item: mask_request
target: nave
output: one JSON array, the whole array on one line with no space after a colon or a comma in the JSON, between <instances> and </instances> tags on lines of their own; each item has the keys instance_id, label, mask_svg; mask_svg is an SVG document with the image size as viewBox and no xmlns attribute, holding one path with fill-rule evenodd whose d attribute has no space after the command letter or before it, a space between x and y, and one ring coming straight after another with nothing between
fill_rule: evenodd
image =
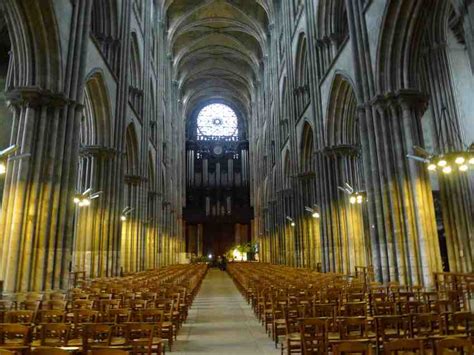
<instances>
[{"instance_id":1,"label":"nave","mask_svg":"<svg viewBox=\"0 0 474 355\"><path fill-rule=\"evenodd\" d=\"M191 308L188 320L184 325L175 347L177 354L260 354L264 355L279 354L280 350L276 349L255 317L250 306L240 294L228 274L217 269L210 269Z\"/></svg>"},{"instance_id":2,"label":"nave","mask_svg":"<svg viewBox=\"0 0 474 355\"><path fill-rule=\"evenodd\" d=\"M233 262L228 264L227 272L211 268L207 264L179 265L127 275L123 277L85 280L78 275L73 287L66 292L32 293L11 294L0 300L0 354L28 354L45 355L90 354L94 355L161 354L168 352L179 354L341 354L346 353L375 354L472 354L474 279L472 274L435 273L436 287L404 286L394 282L385 285L372 281L370 275L362 272L356 277L333 273L320 273L312 270L264 263Z\"/></svg>"}]
</instances>

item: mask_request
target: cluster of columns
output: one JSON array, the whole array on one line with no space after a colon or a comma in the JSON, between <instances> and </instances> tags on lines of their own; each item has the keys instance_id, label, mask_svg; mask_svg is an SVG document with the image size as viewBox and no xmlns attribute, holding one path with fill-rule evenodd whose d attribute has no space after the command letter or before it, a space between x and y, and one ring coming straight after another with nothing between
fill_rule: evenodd
<instances>
[{"instance_id":1,"label":"cluster of columns","mask_svg":"<svg viewBox=\"0 0 474 355\"><path fill-rule=\"evenodd\" d=\"M172 123L174 115L179 115L177 87L171 83L172 62L168 55L162 9L150 0L144 1L143 7L154 11L132 11L132 1L117 1L114 11L103 13L99 20L95 11L99 2L88 0L69 3L45 1L40 4L25 0L1 3L12 44L12 57L6 96L12 112L13 128L11 142L20 148L8 161L0 220L0 276L6 292L37 291L68 288L70 272L85 271L88 277L114 276L178 262L180 253L184 252L183 220L181 214L184 181L182 177L184 136L182 123ZM92 61L95 72L101 73L112 109L108 130L102 133L113 138L105 145L80 146L80 134L84 113L84 90L90 73ZM143 81L140 111L129 102L129 75L131 30L139 23L143 44L140 55ZM117 32L113 36L113 49L91 33L92 17L97 22L115 21ZM131 124L135 126L137 146L133 176L127 173L128 146L126 131ZM79 191L90 187L101 195L86 207L79 207L72 201ZM90 186L80 186L78 167L89 170ZM154 138L149 135L152 120L160 129ZM134 210L122 220L124 207L129 207ZM176 188L167 188L175 183ZM92 100L101 99L93 95Z\"/></svg>"},{"instance_id":2,"label":"cluster of columns","mask_svg":"<svg viewBox=\"0 0 474 355\"><path fill-rule=\"evenodd\" d=\"M297 266L305 266L321 270L354 274L357 266L370 267L378 281L398 281L405 284L432 285L433 272L443 271L433 196L432 179L423 164L407 158L415 146L423 146L428 133L421 124L427 110L435 111L430 124L439 129L438 136L455 134L440 126L440 103L447 105L457 126L456 106L446 49L438 43L424 44L435 47L438 52L434 54L424 53L429 70L423 70L423 65L412 72L396 61L408 60L386 52L371 56L372 52L396 47L387 43L373 43L375 37L370 35L367 14L377 10L377 6L359 1L346 0L344 4L344 19L347 23L347 42L341 33L330 33L339 26L329 27L322 32L323 23L334 23L325 17L317 2L305 1L303 13L292 18L291 4L283 4L277 26L270 26L270 52L259 84L250 136L252 168L257 171L265 156L272 154L270 145L264 146L260 134L264 127L270 126L270 141L274 140L277 151L276 164L253 176L254 237L260 244L260 256L263 260ZM440 178L443 218L447 234L450 271L472 272L472 217L472 184L471 178ZM355 154L344 152L347 146L333 147L331 141L331 120L341 120L351 108L343 100L327 101L335 85L325 85L329 77L343 76L356 101L353 118L360 141L353 147ZM310 66L310 104L305 112L297 112L295 98L291 96L282 104L281 85L283 76L289 88L295 87L294 69L302 58L295 58L295 41L299 32L304 32L308 42L308 62ZM428 37L431 29L443 29L446 24L414 12L410 16L421 24L432 23L412 30L413 41ZM312 170L307 172L301 158L306 155L300 127L305 119L311 124L314 144L311 152ZM362 191L367 198L362 204L351 204L347 195L339 189L346 182L357 184L353 189ZM420 1L416 10L425 9L432 18L442 18L436 13L451 6L448 2L437 1L429 12L424 1ZM464 27L472 25L471 1L456 8L464 14ZM289 141L281 141L278 123L289 118ZM321 37L338 38L337 45L322 45L317 39ZM304 207L318 207L319 217L313 218ZM394 39L383 32L377 38L385 42ZM391 31L390 24L382 22L381 31ZM387 72L381 72L385 67L374 61L389 62ZM339 124L343 136L347 130L345 121ZM409 76L425 75L426 81L413 79ZM289 117L283 117L283 107L289 107ZM396 3L387 2L385 6L398 7ZM386 12L380 4L380 17ZM417 42L414 48L421 47L423 42ZM287 168L285 156L290 156ZM441 152L446 148L439 142ZM333 107L337 115L331 117ZM468 51L473 44L467 43Z\"/></svg>"}]
</instances>

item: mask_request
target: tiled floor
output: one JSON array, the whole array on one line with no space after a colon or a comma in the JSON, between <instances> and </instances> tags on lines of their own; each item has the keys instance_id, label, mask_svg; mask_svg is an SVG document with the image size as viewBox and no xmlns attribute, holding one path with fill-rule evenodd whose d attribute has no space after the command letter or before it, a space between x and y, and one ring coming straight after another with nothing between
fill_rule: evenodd
<instances>
[{"instance_id":1,"label":"tiled floor","mask_svg":"<svg viewBox=\"0 0 474 355\"><path fill-rule=\"evenodd\" d=\"M194 302L187 321L181 330L173 348L172 354L221 354L225 355L238 354L280 354L280 349L275 349L273 341L265 334L264 328L257 321L250 307L238 291L231 279L226 273L215 269L211 269L203 282L201 289Z\"/></svg>"}]
</instances>

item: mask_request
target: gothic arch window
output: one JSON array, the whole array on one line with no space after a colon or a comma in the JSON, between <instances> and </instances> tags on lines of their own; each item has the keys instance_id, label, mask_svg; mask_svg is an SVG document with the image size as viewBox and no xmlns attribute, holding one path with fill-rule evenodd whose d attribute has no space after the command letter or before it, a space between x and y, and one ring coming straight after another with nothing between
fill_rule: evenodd
<instances>
[{"instance_id":1,"label":"gothic arch window","mask_svg":"<svg viewBox=\"0 0 474 355\"><path fill-rule=\"evenodd\" d=\"M200 111L197 117L197 135L198 139L204 139L212 137L220 138L238 137L238 119L235 111L225 104L215 103L206 106Z\"/></svg>"},{"instance_id":2,"label":"gothic arch window","mask_svg":"<svg viewBox=\"0 0 474 355\"><path fill-rule=\"evenodd\" d=\"M284 161L283 181L283 185L285 189L290 189L291 187L291 167L290 152L288 151L286 151Z\"/></svg>"},{"instance_id":3,"label":"gothic arch window","mask_svg":"<svg viewBox=\"0 0 474 355\"><path fill-rule=\"evenodd\" d=\"M306 37L303 32L300 36L298 46L296 61L296 87L294 92L296 99L296 106L298 117L299 118L303 113L310 101L310 89L309 85L310 81L310 73L308 59L307 46L307 42Z\"/></svg>"},{"instance_id":4,"label":"gothic arch window","mask_svg":"<svg viewBox=\"0 0 474 355\"><path fill-rule=\"evenodd\" d=\"M110 105L104 81L100 73L95 73L87 80L84 91L84 108L83 115L79 129L79 140L82 151L79 161L77 187L77 191L83 191L90 187L96 187L97 182L95 178L96 172L99 168L100 161L95 154L88 149L92 147L110 147L110 134L111 130L110 125L111 116Z\"/></svg>"},{"instance_id":5,"label":"gothic arch window","mask_svg":"<svg viewBox=\"0 0 474 355\"><path fill-rule=\"evenodd\" d=\"M137 35L134 31L131 34L132 38L131 39L130 70L130 85L135 88L141 88L141 63L140 54Z\"/></svg>"},{"instance_id":6,"label":"gothic arch window","mask_svg":"<svg viewBox=\"0 0 474 355\"><path fill-rule=\"evenodd\" d=\"M281 96L280 99L280 111L281 116L280 123L279 128L280 126L280 139L282 146L288 137L289 132L288 128L289 124L289 117L288 100L289 102L286 77L283 83Z\"/></svg>"},{"instance_id":7,"label":"gothic arch window","mask_svg":"<svg viewBox=\"0 0 474 355\"><path fill-rule=\"evenodd\" d=\"M9 52L11 47L8 30L2 13L0 11L0 80L2 83L2 89L10 86L8 75L9 73L13 72L10 62L10 56ZM12 121L12 116L8 109L4 95L0 95L0 127L3 127L0 131L0 149L3 149L9 146L10 142L10 138L13 120ZM2 197L4 179L0 179L0 206Z\"/></svg>"},{"instance_id":8,"label":"gothic arch window","mask_svg":"<svg viewBox=\"0 0 474 355\"><path fill-rule=\"evenodd\" d=\"M311 125L309 123L305 122L302 135L301 146L301 171L304 173L313 172L313 152L314 146L313 137L313 133Z\"/></svg>"},{"instance_id":9,"label":"gothic arch window","mask_svg":"<svg viewBox=\"0 0 474 355\"><path fill-rule=\"evenodd\" d=\"M131 44L130 65L129 70L130 74L129 83L130 83L129 90L129 101L135 112L140 118L143 113L143 97L142 74L142 69L140 53L138 42L137 34L133 31L131 34Z\"/></svg>"},{"instance_id":10,"label":"gothic arch window","mask_svg":"<svg viewBox=\"0 0 474 355\"><path fill-rule=\"evenodd\" d=\"M126 131L126 141L125 164L125 174L130 176L137 175L138 171L138 162L139 152L137 136L134 128L133 124L129 124Z\"/></svg>"},{"instance_id":11,"label":"gothic arch window","mask_svg":"<svg viewBox=\"0 0 474 355\"><path fill-rule=\"evenodd\" d=\"M95 0L93 3L91 19L91 34L99 46L99 48L103 55L115 74L118 74L118 56L120 43L118 39L117 8L116 0Z\"/></svg>"}]
</instances>

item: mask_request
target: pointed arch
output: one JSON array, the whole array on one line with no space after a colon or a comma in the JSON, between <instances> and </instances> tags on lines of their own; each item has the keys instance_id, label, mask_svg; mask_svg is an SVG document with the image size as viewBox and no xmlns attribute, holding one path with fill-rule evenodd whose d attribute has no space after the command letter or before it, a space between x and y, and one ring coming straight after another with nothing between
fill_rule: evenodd
<instances>
[{"instance_id":1,"label":"pointed arch","mask_svg":"<svg viewBox=\"0 0 474 355\"><path fill-rule=\"evenodd\" d=\"M301 172L306 173L313 172L314 170L313 157L314 147L313 130L311 126L308 122L305 122L302 133L301 142Z\"/></svg>"},{"instance_id":2,"label":"pointed arch","mask_svg":"<svg viewBox=\"0 0 474 355\"><path fill-rule=\"evenodd\" d=\"M283 185L284 189L290 189L291 187L291 166L290 151L287 149L284 154L283 176Z\"/></svg>"},{"instance_id":3,"label":"pointed arch","mask_svg":"<svg viewBox=\"0 0 474 355\"><path fill-rule=\"evenodd\" d=\"M295 74L296 86L295 90L296 102L296 107L298 118L303 114L306 108L310 102L310 68L308 54L307 41L305 33L300 33L298 43L295 61L296 64L295 69Z\"/></svg>"},{"instance_id":4,"label":"pointed arch","mask_svg":"<svg viewBox=\"0 0 474 355\"><path fill-rule=\"evenodd\" d=\"M341 73L337 73L333 79L326 117L326 130L327 146L353 145L354 146L359 145L359 134L357 124L357 100L354 88L347 77Z\"/></svg>"},{"instance_id":5,"label":"pointed arch","mask_svg":"<svg viewBox=\"0 0 474 355\"><path fill-rule=\"evenodd\" d=\"M138 141L136 131L133 124L134 123L130 123L126 129L125 150L125 174L133 176L138 174L138 170L139 148Z\"/></svg>"},{"instance_id":6,"label":"pointed arch","mask_svg":"<svg viewBox=\"0 0 474 355\"><path fill-rule=\"evenodd\" d=\"M11 88L37 86L55 93L62 92L63 63L59 37L59 32L54 7L51 0L37 1L26 1L4 0L2 4L7 25L10 35L12 50L13 71L12 75Z\"/></svg>"},{"instance_id":7,"label":"pointed arch","mask_svg":"<svg viewBox=\"0 0 474 355\"><path fill-rule=\"evenodd\" d=\"M135 32L131 32L130 61L130 85L134 88L138 89L142 87L141 82L142 68L141 61L140 52L137 35Z\"/></svg>"},{"instance_id":8,"label":"pointed arch","mask_svg":"<svg viewBox=\"0 0 474 355\"><path fill-rule=\"evenodd\" d=\"M421 43L426 23L430 16L426 15L425 0L401 0L397 1L389 1L386 7L382 23L382 29L380 33L375 73L377 73L376 84L377 93L381 94L398 92L398 90L405 89L416 88L416 72L418 68L419 54L422 47Z\"/></svg>"},{"instance_id":9,"label":"pointed arch","mask_svg":"<svg viewBox=\"0 0 474 355\"><path fill-rule=\"evenodd\" d=\"M82 146L95 146L110 147L112 143L112 138L113 130L111 126L111 111L109 95L101 71L93 71L87 78L84 93L84 117L81 123L80 134L80 142Z\"/></svg>"},{"instance_id":10,"label":"pointed arch","mask_svg":"<svg viewBox=\"0 0 474 355\"><path fill-rule=\"evenodd\" d=\"M111 67L113 72L116 74L118 73L118 56L120 43L119 38L118 12L116 0L94 0L92 5L91 22L91 35L97 42L102 53Z\"/></svg>"}]
</instances>

